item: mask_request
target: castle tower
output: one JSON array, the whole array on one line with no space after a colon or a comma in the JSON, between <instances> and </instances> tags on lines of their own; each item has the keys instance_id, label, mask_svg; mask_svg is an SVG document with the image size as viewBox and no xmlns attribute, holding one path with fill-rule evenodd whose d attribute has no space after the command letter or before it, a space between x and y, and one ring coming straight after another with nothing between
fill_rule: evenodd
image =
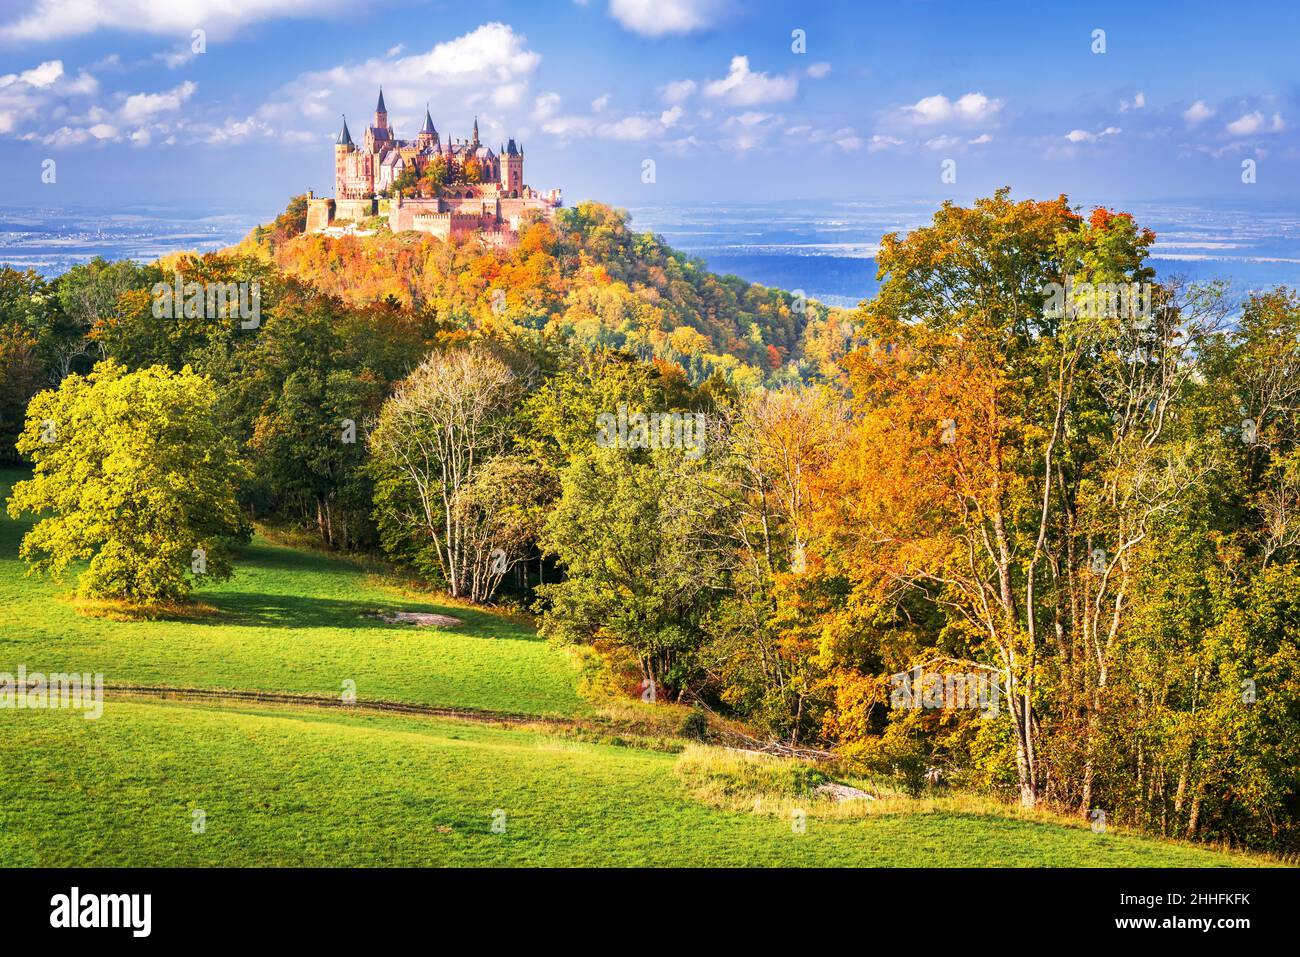
<instances>
[{"instance_id":1,"label":"castle tower","mask_svg":"<svg viewBox=\"0 0 1300 957\"><path fill-rule=\"evenodd\" d=\"M477 117L475 117L473 125L473 131L471 145L475 150L480 144L478 123L477 122Z\"/></svg>"},{"instance_id":2,"label":"castle tower","mask_svg":"<svg viewBox=\"0 0 1300 957\"><path fill-rule=\"evenodd\" d=\"M341 129L336 139L335 148L335 196L341 198L345 195L346 172L348 157L355 149L355 145L352 139L344 115Z\"/></svg>"},{"instance_id":3,"label":"castle tower","mask_svg":"<svg viewBox=\"0 0 1300 957\"><path fill-rule=\"evenodd\" d=\"M374 116L374 128L384 130L388 129L388 115L383 97L382 88L380 88Z\"/></svg>"},{"instance_id":4,"label":"castle tower","mask_svg":"<svg viewBox=\"0 0 1300 957\"><path fill-rule=\"evenodd\" d=\"M439 145L439 136L431 118L427 103L426 106L426 116L423 126L417 135L417 143L421 149L427 148L431 146L435 148Z\"/></svg>"},{"instance_id":5,"label":"castle tower","mask_svg":"<svg viewBox=\"0 0 1300 957\"><path fill-rule=\"evenodd\" d=\"M523 155L512 138L508 143L501 158L500 175L501 188L509 195L519 195L523 188Z\"/></svg>"}]
</instances>

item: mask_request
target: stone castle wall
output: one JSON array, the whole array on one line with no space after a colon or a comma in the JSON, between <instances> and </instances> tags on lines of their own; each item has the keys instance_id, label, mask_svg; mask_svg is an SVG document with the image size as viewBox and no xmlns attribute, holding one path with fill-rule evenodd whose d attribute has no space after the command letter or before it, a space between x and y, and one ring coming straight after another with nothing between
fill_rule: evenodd
<instances>
[{"instance_id":1,"label":"stone castle wall","mask_svg":"<svg viewBox=\"0 0 1300 957\"><path fill-rule=\"evenodd\" d=\"M327 198L309 198L306 226L306 232L311 233L321 232L332 223L335 213L335 200Z\"/></svg>"},{"instance_id":2,"label":"stone castle wall","mask_svg":"<svg viewBox=\"0 0 1300 957\"><path fill-rule=\"evenodd\" d=\"M336 199L335 220L361 222L377 214L375 200L367 198L367 199Z\"/></svg>"}]
</instances>

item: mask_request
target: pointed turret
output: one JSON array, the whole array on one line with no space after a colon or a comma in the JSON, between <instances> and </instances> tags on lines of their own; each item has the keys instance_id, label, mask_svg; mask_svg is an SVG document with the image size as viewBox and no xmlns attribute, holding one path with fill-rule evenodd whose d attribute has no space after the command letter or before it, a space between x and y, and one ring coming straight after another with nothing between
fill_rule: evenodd
<instances>
[{"instance_id":1,"label":"pointed turret","mask_svg":"<svg viewBox=\"0 0 1300 957\"><path fill-rule=\"evenodd\" d=\"M524 188L523 179L523 165L522 154L514 139L510 138L504 149L504 155L500 167L500 180L503 188L510 196L520 196Z\"/></svg>"},{"instance_id":2,"label":"pointed turret","mask_svg":"<svg viewBox=\"0 0 1300 957\"><path fill-rule=\"evenodd\" d=\"M382 88L380 88L374 116L374 128L382 130L388 129L388 116L382 91Z\"/></svg>"},{"instance_id":3,"label":"pointed turret","mask_svg":"<svg viewBox=\"0 0 1300 957\"><path fill-rule=\"evenodd\" d=\"M473 126L472 145L476 148L478 147L480 142L479 137L479 129L476 115L475 117Z\"/></svg>"},{"instance_id":4,"label":"pointed turret","mask_svg":"<svg viewBox=\"0 0 1300 957\"><path fill-rule=\"evenodd\" d=\"M354 146L346 121L346 116L344 115L341 129L336 140L336 145L341 146L345 146L350 148Z\"/></svg>"},{"instance_id":5,"label":"pointed turret","mask_svg":"<svg viewBox=\"0 0 1300 957\"><path fill-rule=\"evenodd\" d=\"M420 131L421 133L430 134L436 134L436 128L435 128L429 111L428 104L426 104L426 115L423 127Z\"/></svg>"}]
</instances>

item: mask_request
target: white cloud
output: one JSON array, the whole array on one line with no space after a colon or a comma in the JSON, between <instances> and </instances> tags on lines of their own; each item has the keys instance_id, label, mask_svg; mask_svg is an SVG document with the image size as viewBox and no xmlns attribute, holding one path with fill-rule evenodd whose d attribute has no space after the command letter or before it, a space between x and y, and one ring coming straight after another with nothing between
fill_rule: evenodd
<instances>
[{"instance_id":1,"label":"white cloud","mask_svg":"<svg viewBox=\"0 0 1300 957\"><path fill-rule=\"evenodd\" d=\"M64 126L47 135L42 138L42 144L58 147L68 147L81 145L86 143L116 139L118 133L117 128L109 124L103 123L98 123L88 127L80 127L76 128Z\"/></svg>"},{"instance_id":2,"label":"white cloud","mask_svg":"<svg viewBox=\"0 0 1300 957\"><path fill-rule=\"evenodd\" d=\"M820 79L825 77L831 73L831 64L825 61L821 61L811 64L805 71L805 75L814 79Z\"/></svg>"},{"instance_id":3,"label":"white cloud","mask_svg":"<svg viewBox=\"0 0 1300 957\"><path fill-rule=\"evenodd\" d=\"M941 93L923 98L913 105L904 107L903 114L914 123L924 125L954 122L976 122L988 120L1002 110L1003 104L1000 99L992 99L979 92L970 92L953 101Z\"/></svg>"},{"instance_id":4,"label":"white cloud","mask_svg":"<svg viewBox=\"0 0 1300 957\"><path fill-rule=\"evenodd\" d=\"M547 92L538 96L535 101L533 114L535 119L544 120L554 115L560 104L561 98L559 94L554 92Z\"/></svg>"},{"instance_id":5,"label":"white cloud","mask_svg":"<svg viewBox=\"0 0 1300 957\"><path fill-rule=\"evenodd\" d=\"M993 141L993 137L987 133L983 133L978 136L967 141L971 145L982 145Z\"/></svg>"},{"instance_id":6,"label":"white cloud","mask_svg":"<svg viewBox=\"0 0 1300 957\"><path fill-rule=\"evenodd\" d=\"M695 92L697 86L694 80L686 79L672 82L659 89L659 93L664 102L671 104L682 102Z\"/></svg>"},{"instance_id":7,"label":"white cloud","mask_svg":"<svg viewBox=\"0 0 1300 957\"><path fill-rule=\"evenodd\" d=\"M1262 113L1255 111L1244 115L1226 125L1226 132L1234 136L1247 136L1259 133L1272 133L1281 132L1286 128L1281 113L1274 113L1270 121Z\"/></svg>"},{"instance_id":8,"label":"white cloud","mask_svg":"<svg viewBox=\"0 0 1300 957\"><path fill-rule=\"evenodd\" d=\"M129 123L141 123L160 113L177 111L192 95L196 89L196 85L191 81L186 81L172 90L161 93L142 93L128 96L121 110L122 118Z\"/></svg>"},{"instance_id":9,"label":"white cloud","mask_svg":"<svg viewBox=\"0 0 1300 957\"><path fill-rule=\"evenodd\" d=\"M40 140L48 131L47 123L52 120L72 132L71 112L85 110L85 101L98 91L98 81L84 70L72 78L66 73L62 60L50 60L20 72L0 75L0 135L11 134L26 140ZM101 115L76 125L83 126L91 122L100 122L105 114ZM93 137L85 130L85 140Z\"/></svg>"},{"instance_id":10,"label":"white cloud","mask_svg":"<svg viewBox=\"0 0 1300 957\"><path fill-rule=\"evenodd\" d=\"M88 73L83 71L78 73L76 78L61 85L61 91L67 95L74 95L89 96L95 94L98 89L98 81Z\"/></svg>"},{"instance_id":11,"label":"white cloud","mask_svg":"<svg viewBox=\"0 0 1300 957\"><path fill-rule=\"evenodd\" d=\"M1183 114L1184 119L1190 127L1197 125L1209 118L1215 116L1216 110L1206 104L1204 100L1196 100Z\"/></svg>"},{"instance_id":12,"label":"white cloud","mask_svg":"<svg viewBox=\"0 0 1300 957\"><path fill-rule=\"evenodd\" d=\"M852 127L844 127L833 130L814 127L805 123L786 127L783 131L784 136L798 139L801 144L832 145L845 152L856 151L865 145L864 141ZM781 120L780 116L773 116L777 120Z\"/></svg>"},{"instance_id":13,"label":"white cloud","mask_svg":"<svg viewBox=\"0 0 1300 957\"><path fill-rule=\"evenodd\" d=\"M542 125L543 132L562 138L576 136L589 136L595 128L595 123L590 117L574 116L557 116L546 120Z\"/></svg>"},{"instance_id":14,"label":"white cloud","mask_svg":"<svg viewBox=\"0 0 1300 957\"><path fill-rule=\"evenodd\" d=\"M926 148L933 150L939 150L950 149L959 145L961 141L957 137L949 135L943 135L930 139L925 144Z\"/></svg>"},{"instance_id":15,"label":"white cloud","mask_svg":"<svg viewBox=\"0 0 1300 957\"><path fill-rule=\"evenodd\" d=\"M657 120L639 115L629 115L619 120L609 123L600 124L597 128L597 134L602 137L618 140L640 141L648 139L660 133L663 127Z\"/></svg>"},{"instance_id":16,"label":"white cloud","mask_svg":"<svg viewBox=\"0 0 1300 957\"><path fill-rule=\"evenodd\" d=\"M391 121L402 135L403 116L413 124L423 119L426 102L444 102L456 105L463 115L433 116L440 129L467 122L478 104L509 110L528 101L530 83L542 59L540 54L529 48L526 38L504 23L486 23L465 34L438 44L428 51L393 57L377 57L302 74L280 89L259 112L260 118L283 126L300 119L308 102L318 114L368 116L382 86ZM534 101L534 114L540 118L554 112L560 99L554 94L543 94Z\"/></svg>"},{"instance_id":17,"label":"white cloud","mask_svg":"<svg viewBox=\"0 0 1300 957\"><path fill-rule=\"evenodd\" d=\"M673 34L687 34L715 26L723 11L723 3L719 0L609 0L609 15L626 29L644 36L657 37Z\"/></svg>"},{"instance_id":18,"label":"white cloud","mask_svg":"<svg viewBox=\"0 0 1300 957\"><path fill-rule=\"evenodd\" d=\"M267 123L253 117L248 117L242 120L230 118L220 125L202 128L202 132L207 142L214 144L226 144L245 141L255 136L272 136L274 131Z\"/></svg>"},{"instance_id":19,"label":"white cloud","mask_svg":"<svg viewBox=\"0 0 1300 957\"><path fill-rule=\"evenodd\" d=\"M693 134L673 140L666 141L659 144L660 147L675 155L681 156L699 150L703 144Z\"/></svg>"},{"instance_id":20,"label":"white cloud","mask_svg":"<svg viewBox=\"0 0 1300 957\"><path fill-rule=\"evenodd\" d=\"M195 55L191 50L185 49L171 52L156 54L155 58L161 62L169 69L175 69L191 61Z\"/></svg>"},{"instance_id":21,"label":"white cloud","mask_svg":"<svg viewBox=\"0 0 1300 957\"><path fill-rule=\"evenodd\" d=\"M329 113L327 102L330 96L328 89L314 91L307 95L302 103L301 109L303 116L316 117L321 117Z\"/></svg>"},{"instance_id":22,"label":"white cloud","mask_svg":"<svg viewBox=\"0 0 1300 957\"><path fill-rule=\"evenodd\" d=\"M239 27L245 24L280 18L312 18L356 10L358 3L353 0L245 0L241 3L225 0L95 0L36 0L27 11L0 26L0 41L41 41L83 35L106 29L189 36L192 29L201 28L207 31L209 38L229 36ZM360 7L367 7L365 0L361 0Z\"/></svg>"},{"instance_id":23,"label":"white cloud","mask_svg":"<svg viewBox=\"0 0 1300 957\"><path fill-rule=\"evenodd\" d=\"M609 108L613 98L608 93L591 101L590 115L560 113L561 99L557 93L549 92L539 96L534 105L533 118L540 122L543 132L563 140L593 137L614 141L635 142L663 138L673 129L679 127L686 116L686 111L679 103L660 111L638 112L621 115L612 114ZM687 136L676 141L678 150L688 148L696 144L694 138Z\"/></svg>"},{"instance_id":24,"label":"white cloud","mask_svg":"<svg viewBox=\"0 0 1300 957\"><path fill-rule=\"evenodd\" d=\"M63 126L44 136L41 141L44 145L60 147L67 147L80 145L91 139L89 131L85 129L73 129L67 126Z\"/></svg>"},{"instance_id":25,"label":"white cloud","mask_svg":"<svg viewBox=\"0 0 1300 957\"><path fill-rule=\"evenodd\" d=\"M638 142L662 137L680 122L685 113L681 106L674 106L657 114L649 113L634 113L615 118L606 118L607 114L583 116L579 115L551 115L542 124L542 131L562 139L589 137L596 137L608 140Z\"/></svg>"},{"instance_id":26,"label":"white cloud","mask_svg":"<svg viewBox=\"0 0 1300 957\"><path fill-rule=\"evenodd\" d=\"M1119 109L1121 113L1144 108L1146 103L1144 92L1139 91L1135 95L1132 100L1122 100Z\"/></svg>"},{"instance_id":27,"label":"white cloud","mask_svg":"<svg viewBox=\"0 0 1300 957\"><path fill-rule=\"evenodd\" d=\"M19 74L19 79L23 82L38 88L47 88L63 75L64 71L62 61L55 60L41 63L38 67L33 68Z\"/></svg>"},{"instance_id":28,"label":"white cloud","mask_svg":"<svg viewBox=\"0 0 1300 957\"><path fill-rule=\"evenodd\" d=\"M492 105L501 109L507 109L517 106L522 103L527 93L528 87L527 82L513 82L500 84L492 92L490 99Z\"/></svg>"},{"instance_id":29,"label":"white cloud","mask_svg":"<svg viewBox=\"0 0 1300 957\"><path fill-rule=\"evenodd\" d=\"M746 106L769 102L787 101L793 99L798 90L798 80L792 77L774 76L750 70L748 57L739 55L732 58L728 75L724 78L707 83L703 89L707 96L738 106Z\"/></svg>"},{"instance_id":30,"label":"white cloud","mask_svg":"<svg viewBox=\"0 0 1300 957\"><path fill-rule=\"evenodd\" d=\"M198 88L191 80L161 91L116 91L101 98L98 80L84 70L70 77L58 60L21 72L0 77L0 134L57 148L70 148L119 143L142 147L157 142L174 145L178 138L188 142L234 142L252 135L274 135L272 127L261 119L229 120L218 125L195 119L195 111L189 108ZM108 69L115 61L100 61Z\"/></svg>"},{"instance_id":31,"label":"white cloud","mask_svg":"<svg viewBox=\"0 0 1300 957\"><path fill-rule=\"evenodd\" d=\"M872 153L900 147L904 145L904 141L892 136L879 134L875 134L870 138L867 148L869 153Z\"/></svg>"},{"instance_id":32,"label":"white cloud","mask_svg":"<svg viewBox=\"0 0 1300 957\"><path fill-rule=\"evenodd\" d=\"M1079 129L1074 129L1065 135L1065 139L1072 143L1089 142L1096 142L1104 137L1116 135L1122 132L1120 128L1112 126L1108 126L1104 130L1095 133Z\"/></svg>"}]
</instances>

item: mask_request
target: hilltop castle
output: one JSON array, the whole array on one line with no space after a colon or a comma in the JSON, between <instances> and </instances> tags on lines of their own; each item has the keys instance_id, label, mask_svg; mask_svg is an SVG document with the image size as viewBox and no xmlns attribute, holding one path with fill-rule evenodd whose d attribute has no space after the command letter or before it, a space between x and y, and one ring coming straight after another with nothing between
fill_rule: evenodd
<instances>
[{"instance_id":1,"label":"hilltop castle","mask_svg":"<svg viewBox=\"0 0 1300 957\"><path fill-rule=\"evenodd\" d=\"M422 231L444 239L475 237L486 245L508 247L517 242L519 222L530 212L549 217L562 202L558 188L543 194L523 184L524 151L512 139L496 153L480 142L477 118L470 139L442 141L427 108L424 123L414 140L399 140L390 126L381 89L372 125L366 129L360 147L353 141L345 118L335 143L335 198L308 197L307 232L346 232L377 215L385 216L392 231Z\"/></svg>"}]
</instances>

